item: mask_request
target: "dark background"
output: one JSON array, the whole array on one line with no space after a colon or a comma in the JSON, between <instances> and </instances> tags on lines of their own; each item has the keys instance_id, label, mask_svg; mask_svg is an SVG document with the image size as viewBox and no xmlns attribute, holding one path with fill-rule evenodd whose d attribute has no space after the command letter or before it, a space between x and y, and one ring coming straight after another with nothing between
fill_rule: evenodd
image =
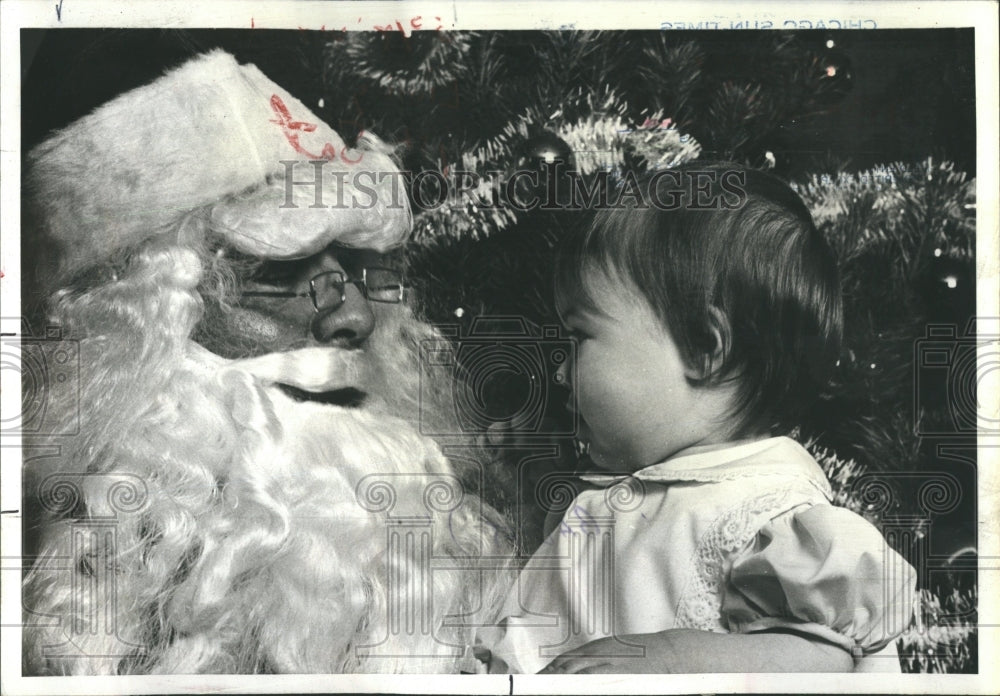
<instances>
[{"instance_id":1,"label":"dark background","mask_svg":"<svg viewBox=\"0 0 1000 696\"><path fill-rule=\"evenodd\" d=\"M975 174L975 136L974 32L970 29L937 29L933 30L904 30L804 31L795 34L818 42L832 39L851 65L854 85L839 102L823 113L781 125L771 148L777 159L779 173L791 176L818 169L825 159L847 160L851 170L899 160L910 162L932 156L950 159L967 172ZM270 77L315 109L316 100L301 90L321 90L319 82L302 75L303 55L329 37L321 32L257 30L21 30L23 93L22 143L26 152L52 129L63 127L121 92L146 83L190 57L214 47L224 47L242 62L254 62ZM727 72L735 79L753 63L746 59L761 31L696 31L683 34L701 43L714 63L707 68Z\"/></svg>"}]
</instances>

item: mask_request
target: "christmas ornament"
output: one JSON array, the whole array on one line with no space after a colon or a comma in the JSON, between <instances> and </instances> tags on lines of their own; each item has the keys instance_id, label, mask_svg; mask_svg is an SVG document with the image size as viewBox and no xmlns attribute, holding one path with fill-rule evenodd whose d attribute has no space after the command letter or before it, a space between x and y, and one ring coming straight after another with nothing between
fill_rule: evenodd
<instances>
[{"instance_id":1,"label":"christmas ornament","mask_svg":"<svg viewBox=\"0 0 1000 696\"><path fill-rule=\"evenodd\" d=\"M551 131L541 130L525 140L518 149L519 153L512 168L507 171L505 184L506 202L516 207L526 209L560 205L567 202L560 193L568 195L570 182L565 173L575 169L575 160L573 151L563 139Z\"/></svg>"},{"instance_id":2,"label":"christmas ornament","mask_svg":"<svg viewBox=\"0 0 1000 696\"><path fill-rule=\"evenodd\" d=\"M544 169L545 165L552 164L558 160L569 168L572 168L574 159L573 151L565 141L552 132L544 131L525 141L519 163L534 169Z\"/></svg>"},{"instance_id":3,"label":"christmas ornament","mask_svg":"<svg viewBox=\"0 0 1000 696\"><path fill-rule=\"evenodd\" d=\"M854 79L852 63L850 59L844 51L828 42L829 47L820 56L818 62L818 82L816 96L816 103L822 107L828 107L840 102L853 87Z\"/></svg>"},{"instance_id":4,"label":"christmas ornament","mask_svg":"<svg viewBox=\"0 0 1000 696\"><path fill-rule=\"evenodd\" d=\"M932 255L924 261L924 269L917 281L917 290L923 305L923 310L930 322L963 324L961 318L968 315L970 308L975 306L975 267L971 261L950 257L937 247L938 255Z\"/></svg>"}]
</instances>

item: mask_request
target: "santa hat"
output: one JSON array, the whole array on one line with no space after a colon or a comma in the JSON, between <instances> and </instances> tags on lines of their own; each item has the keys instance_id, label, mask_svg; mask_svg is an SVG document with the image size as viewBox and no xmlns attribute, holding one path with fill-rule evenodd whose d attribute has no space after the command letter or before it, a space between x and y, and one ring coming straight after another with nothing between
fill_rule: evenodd
<instances>
[{"instance_id":1,"label":"santa hat","mask_svg":"<svg viewBox=\"0 0 1000 696\"><path fill-rule=\"evenodd\" d=\"M213 225L241 252L268 258L295 258L314 254L333 242L383 251L404 241L412 225L398 170L377 138L361 136L358 149L348 149L337 133L253 65L239 65L231 55L216 50L196 58L147 85L122 94L49 138L30 152L25 182L27 201L39 234L55 246L57 278L47 279L58 282L156 234L171 229L193 210L212 203ZM322 188L300 183L313 181L319 169Z\"/></svg>"}]
</instances>

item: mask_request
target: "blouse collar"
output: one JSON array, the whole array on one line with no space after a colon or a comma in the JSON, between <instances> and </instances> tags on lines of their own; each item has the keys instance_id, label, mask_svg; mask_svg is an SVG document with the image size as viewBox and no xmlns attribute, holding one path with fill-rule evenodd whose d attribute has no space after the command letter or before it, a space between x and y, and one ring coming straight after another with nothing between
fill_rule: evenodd
<instances>
[{"instance_id":1,"label":"blouse collar","mask_svg":"<svg viewBox=\"0 0 1000 696\"><path fill-rule=\"evenodd\" d=\"M680 455L636 471L630 476L640 480L663 483L672 482L716 482L745 477L755 477L765 475L780 475L806 478L822 492L828 499L832 499L832 489L823 471L812 456L802 445L788 437L779 436L719 449ZM626 475L604 474L586 474L581 476L583 480L601 486L607 486L630 477Z\"/></svg>"}]
</instances>

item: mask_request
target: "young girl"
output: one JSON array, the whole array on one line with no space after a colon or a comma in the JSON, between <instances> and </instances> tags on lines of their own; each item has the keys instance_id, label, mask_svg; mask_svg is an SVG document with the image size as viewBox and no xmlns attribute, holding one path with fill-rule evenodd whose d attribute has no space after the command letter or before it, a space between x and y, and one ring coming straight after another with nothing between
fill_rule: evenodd
<instances>
[{"instance_id":1,"label":"young girl","mask_svg":"<svg viewBox=\"0 0 1000 696\"><path fill-rule=\"evenodd\" d=\"M562 369L592 464L608 473L584 476L587 486L525 567L507 602L506 619L483 636L492 654L491 671L567 673L602 672L800 671L899 670L892 642L910 623L916 572L886 545L878 530L855 513L830 505L831 489L821 469L807 451L788 436L822 388L839 351L842 317L836 262L800 199L775 177L734 165L694 165L645 176L643 201L628 208L601 210L587 231L566 241L557 266L557 301L563 321L578 342L575 363Z\"/></svg>"}]
</instances>

